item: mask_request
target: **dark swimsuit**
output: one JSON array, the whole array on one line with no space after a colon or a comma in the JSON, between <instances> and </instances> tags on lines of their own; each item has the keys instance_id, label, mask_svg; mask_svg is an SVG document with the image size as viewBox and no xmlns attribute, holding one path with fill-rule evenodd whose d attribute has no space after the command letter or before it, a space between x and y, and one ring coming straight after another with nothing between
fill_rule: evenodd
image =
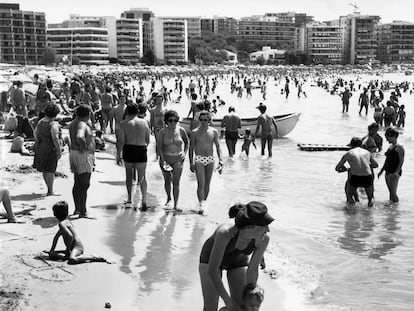
<instances>
[{"instance_id":1,"label":"dark swimsuit","mask_svg":"<svg viewBox=\"0 0 414 311\"><path fill-rule=\"evenodd\" d=\"M373 175L360 176L358 175L351 175L350 180L349 178L349 183L351 186L356 188L361 187L367 188L373 185Z\"/></svg>"},{"instance_id":2,"label":"dark swimsuit","mask_svg":"<svg viewBox=\"0 0 414 311\"><path fill-rule=\"evenodd\" d=\"M386 175L391 174L397 173L397 168L400 161L400 159L397 151L395 150L397 146L394 147L389 149L385 152L386 160L385 158L384 168ZM402 174L402 170L398 172L401 177Z\"/></svg>"},{"instance_id":3,"label":"dark swimsuit","mask_svg":"<svg viewBox=\"0 0 414 311\"><path fill-rule=\"evenodd\" d=\"M143 163L147 162L147 147L145 146L131 145L126 144L128 145L124 145L123 150L123 158L125 162L132 163Z\"/></svg>"},{"instance_id":4,"label":"dark swimsuit","mask_svg":"<svg viewBox=\"0 0 414 311\"><path fill-rule=\"evenodd\" d=\"M252 240L245 249L241 250L236 248L236 244L238 237L238 232L236 236L231 239L227 245L225 250L220 268L226 270L230 270L242 267L245 267L249 265L249 255L252 254L255 249L255 240ZM215 234L207 239L202 248L200 256L200 263L208 264L210 256L213 246L215 239Z\"/></svg>"}]
</instances>

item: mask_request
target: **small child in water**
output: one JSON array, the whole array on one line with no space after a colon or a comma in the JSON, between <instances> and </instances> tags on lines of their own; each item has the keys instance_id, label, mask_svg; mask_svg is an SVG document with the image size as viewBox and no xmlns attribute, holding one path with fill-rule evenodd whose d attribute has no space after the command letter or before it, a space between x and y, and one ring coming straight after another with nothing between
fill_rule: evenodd
<instances>
[{"instance_id":1,"label":"small child in water","mask_svg":"<svg viewBox=\"0 0 414 311\"><path fill-rule=\"evenodd\" d=\"M400 127L405 127L405 123L406 113L404 109L405 109L405 105L401 105L399 108L398 113L398 119L397 126Z\"/></svg>"},{"instance_id":2,"label":"small child in water","mask_svg":"<svg viewBox=\"0 0 414 311\"><path fill-rule=\"evenodd\" d=\"M68 218L68 203L64 201L60 201L53 205L53 210L54 216L58 219L59 223L59 229L54 238L52 244L50 251L48 252L50 259L61 259L68 260L68 264L76 264L92 262L107 262L104 258L100 257L92 256L82 256L84 249L83 245L75 231L73 225ZM55 251L56 246L60 236L62 236L67 250Z\"/></svg>"},{"instance_id":3,"label":"small child in water","mask_svg":"<svg viewBox=\"0 0 414 311\"><path fill-rule=\"evenodd\" d=\"M250 128L249 130L248 127L245 131L245 134L240 136L240 138L244 139L244 141L242 147L242 152L245 151L247 158L249 155L250 144L254 144L253 145L256 150L257 148L254 142L254 138L251 134Z\"/></svg>"},{"instance_id":4,"label":"small child in water","mask_svg":"<svg viewBox=\"0 0 414 311\"><path fill-rule=\"evenodd\" d=\"M244 311L259 311L262 303L264 299L264 291L259 285L251 283L248 283L244 288L242 295L242 304L241 304L239 309L237 310ZM229 309L225 307L224 307L219 310L220 311L225 311Z\"/></svg>"}]
</instances>

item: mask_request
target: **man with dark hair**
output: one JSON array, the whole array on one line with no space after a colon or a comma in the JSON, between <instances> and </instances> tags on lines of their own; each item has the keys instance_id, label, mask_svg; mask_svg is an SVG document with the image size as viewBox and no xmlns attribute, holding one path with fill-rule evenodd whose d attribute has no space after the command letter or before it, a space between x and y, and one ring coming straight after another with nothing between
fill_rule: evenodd
<instances>
[{"instance_id":1,"label":"man with dark hair","mask_svg":"<svg viewBox=\"0 0 414 311\"><path fill-rule=\"evenodd\" d=\"M71 123L69 127L70 141L70 158L69 156L71 170L74 174L74 184L72 192L75 205L75 210L74 214L78 214L81 217L87 217L86 205L87 191L90 185L90 179L94 166L95 158L94 160L95 144L92 131L90 127L90 120L91 108L85 105L81 105L76 108L75 118Z\"/></svg>"},{"instance_id":2,"label":"man with dark hair","mask_svg":"<svg viewBox=\"0 0 414 311\"><path fill-rule=\"evenodd\" d=\"M275 129L275 136L278 137L278 131L276 123L274 119L266 114L267 106L261 103L256 108L260 110L261 115L258 117L256 129L253 137L254 139L261 128L261 155L265 155L266 142L268 146L268 153L269 157L272 157L272 150L273 138L272 125Z\"/></svg>"},{"instance_id":3,"label":"man with dark hair","mask_svg":"<svg viewBox=\"0 0 414 311\"><path fill-rule=\"evenodd\" d=\"M150 138L150 126L148 121L143 118L136 116L143 113L142 105L131 104L127 106L125 118L120 125L118 138L117 162L120 163L123 158L124 162L126 174L127 199L125 203L131 206L132 202L132 182L135 171L137 173L138 185L140 185L142 196L141 211L147 211L147 205L146 201L147 191L147 184L145 175L147 162L147 148Z\"/></svg>"},{"instance_id":4,"label":"man with dark hair","mask_svg":"<svg viewBox=\"0 0 414 311\"><path fill-rule=\"evenodd\" d=\"M381 136L378 133L379 126L378 124L374 122L368 126L368 135L367 135L362 138L362 148L366 149L372 153L376 152L380 152L382 149L383 140Z\"/></svg>"},{"instance_id":5,"label":"man with dark hair","mask_svg":"<svg viewBox=\"0 0 414 311\"><path fill-rule=\"evenodd\" d=\"M225 139L229 154L230 157L234 157L232 156L235 155L235 149L237 141L239 137L238 129L241 128L241 121L240 117L235 114L235 110L234 106L230 106L228 109L229 114L223 117L221 125L222 128L225 129Z\"/></svg>"},{"instance_id":6,"label":"man with dark hair","mask_svg":"<svg viewBox=\"0 0 414 311\"><path fill-rule=\"evenodd\" d=\"M357 137L353 137L350 143L351 149L344 154L336 166L335 170L338 172L345 172L349 169L345 167L345 163L349 163L349 168L350 174L349 179L346 184L345 190L348 204L352 206L355 202L354 198L356 195L356 191L359 186L364 188L368 198L368 206L372 207L374 203L373 200L373 194L374 194L372 169L378 167L378 164L373 157L373 156L368 150L361 148L362 140Z\"/></svg>"}]
</instances>

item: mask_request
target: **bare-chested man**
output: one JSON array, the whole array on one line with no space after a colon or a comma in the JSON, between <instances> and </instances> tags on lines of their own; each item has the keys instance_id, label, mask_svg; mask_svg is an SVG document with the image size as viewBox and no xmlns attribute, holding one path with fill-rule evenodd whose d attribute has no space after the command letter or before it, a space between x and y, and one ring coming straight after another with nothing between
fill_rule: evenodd
<instances>
[{"instance_id":1,"label":"bare-chested man","mask_svg":"<svg viewBox=\"0 0 414 311\"><path fill-rule=\"evenodd\" d=\"M150 126L151 132L157 140L157 137L160 130L164 127L165 123L164 122L164 118L165 110L163 104L163 95L159 93L157 93L154 98L153 103L154 106L150 109ZM159 151L158 153L158 148L156 146L156 153L158 159Z\"/></svg>"},{"instance_id":2,"label":"bare-chested man","mask_svg":"<svg viewBox=\"0 0 414 311\"><path fill-rule=\"evenodd\" d=\"M145 175L147 160L147 148L150 138L150 131L149 122L146 120L137 116L141 107L135 104L131 104L126 107L126 113L125 120L122 121L119 128L119 139L118 143L119 147L117 154L117 162L120 163L123 158L126 171L126 184L128 196L126 203L128 205L132 204L132 182L135 169L137 172L137 179L141 189L142 197L141 211L147 210L146 195L147 197L147 184Z\"/></svg>"},{"instance_id":3,"label":"bare-chested man","mask_svg":"<svg viewBox=\"0 0 414 311\"><path fill-rule=\"evenodd\" d=\"M362 140L357 137L352 138L350 145L351 150L347 151L343 156L336 166L335 170L338 172L345 172L349 169L343 165L347 162L349 166L350 175L345 190L348 204L352 206L355 203L354 198L358 187L362 187L364 188L368 198L368 205L369 207L373 206L373 192L374 194L373 181L374 177L371 169L377 168L378 164L373 157L372 153L365 149L361 148Z\"/></svg>"},{"instance_id":4,"label":"bare-chested man","mask_svg":"<svg viewBox=\"0 0 414 311\"><path fill-rule=\"evenodd\" d=\"M121 122L124 118L126 106L126 98L124 94L120 94L119 101L117 106L113 109L113 113L115 122L115 133L117 144L116 143L117 151L119 151L119 147L120 148L118 143L120 139L119 138L119 131Z\"/></svg>"},{"instance_id":5,"label":"bare-chested man","mask_svg":"<svg viewBox=\"0 0 414 311\"><path fill-rule=\"evenodd\" d=\"M261 103L257 108L261 114L258 118L255 133L253 136L254 139L256 136L256 132L257 134L261 127L261 155L263 156L265 154L266 142L268 146L268 153L269 157L272 157L272 151L273 137L272 125L275 129L275 137L278 137L278 132L276 123L274 119L266 114L267 106Z\"/></svg>"},{"instance_id":6,"label":"bare-chested man","mask_svg":"<svg viewBox=\"0 0 414 311\"><path fill-rule=\"evenodd\" d=\"M213 146L215 145L219 161L219 169L223 166L217 130L209 126L209 123L211 119L210 113L206 111L202 111L199 116L200 126L193 130L190 135L190 146L189 151L190 167L191 171L196 173L197 181L198 185L197 190L197 194L199 202L199 213L204 214L204 203L208 196L210 188L210 184L215 165L214 152Z\"/></svg>"}]
</instances>

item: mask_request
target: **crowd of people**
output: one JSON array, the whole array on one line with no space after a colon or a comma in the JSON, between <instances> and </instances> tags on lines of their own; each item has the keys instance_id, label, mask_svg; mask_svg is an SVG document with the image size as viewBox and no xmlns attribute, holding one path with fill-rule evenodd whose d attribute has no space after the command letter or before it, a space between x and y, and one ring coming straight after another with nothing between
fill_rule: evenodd
<instances>
[{"instance_id":1,"label":"crowd of people","mask_svg":"<svg viewBox=\"0 0 414 311\"><path fill-rule=\"evenodd\" d=\"M124 207L133 207L134 184L139 185L141 194L141 211L148 210L146 173L150 136L154 136L156 143L156 154L164 182L166 204L176 212L182 212L179 202L180 182L184 162L188 157L190 168L197 178L197 213L204 214L214 171L223 172L223 154L218 140L224 136L229 156L234 157L238 140L243 139L242 150L248 157L251 144L255 147L256 134L260 132L261 155L272 157L273 140L279 136L276 121L266 113L268 107L261 102L257 107L260 113L255 130L247 129L240 134L241 122L234 106L228 106L228 114L223 117L220 132L209 124L218 107L227 105L215 92L220 80L230 79L231 95L252 97L252 88L257 85L263 100L266 100L267 86L271 78L282 87L281 91L288 99L291 87L296 87L298 97L307 95L303 90L304 83L312 78L318 86L341 97L343 113L347 113L352 94L361 91L358 101L360 113L368 114L369 107L374 108L374 122L368 128L368 134L362 138L354 137L350 144L350 150L346 152L336 166L337 172L348 172L345 188L347 203L352 207L359 199L357 188L364 188L368 197L368 206L374 206L374 169L379 166L372 154L382 150L382 139L378 132L379 126L386 126L385 137L390 144L384 164L378 174L378 179L384 171L391 202L398 202L397 190L404 160L404 147L398 143L398 131L392 126L405 127L404 105L398 105L398 98L409 89L406 83L395 85L386 106L383 106L384 92L392 86L387 82L370 81L366 86L339 78L332 85L323 79L328 75L309 71L288 75L284 72L254 71L188 73L191 78L187 88L183 82L184 75L164 74L106 74L94 76L87 73L69 78L57 88L47 79L45 83L36 81L39 86L35 97L26 96L19 81L9 91L9 105L17 116L18 123L12 135L34 140L34 166L43 176L48 195L56 195L53 187L55 172L65 144L69 146L70 167L74 178L73 190L74 214L88 219L87 194L95 164L94 152L105 147L104 135L115 134L117 164L125 166L127 196ZM249 203L233 205L229 210L229 217L234 219L234 223L221 224L204 244L201 251L199 269L204 300L204 311L217 310L219 298L223 299L227 310L235 310L242 306L243 310L257 310L263 300L263 290L257 285L258 269L264 266L263 256L269 242L269 224L274 220L263 203L254 201ZM58 237L62 236L67 247L63 254L71 264L94 261L105 261L100 257L83 257L83 246L68 218L68 203L59 201L52 209L59 222L59 230L54 239L49 254L53 258L61 256L55 249ZM177 111L165 108L168 103L181 101L185 95L191 103L188 116L191 120L189 133L179 124L180 117ZM0 193L9 222L17 221L11 207L9 191L1 188ZM63 138L59 124L68 123L68 136ZM229 293L222 281L222 270L227 270ZM168 90L164 82L174 78L175 90ZM149 82L150 90L146 92L143 81ZM137 87L130 81L138 81ZM157 82L162 88L156 90Z\"/></svg>"}]
</instances>

